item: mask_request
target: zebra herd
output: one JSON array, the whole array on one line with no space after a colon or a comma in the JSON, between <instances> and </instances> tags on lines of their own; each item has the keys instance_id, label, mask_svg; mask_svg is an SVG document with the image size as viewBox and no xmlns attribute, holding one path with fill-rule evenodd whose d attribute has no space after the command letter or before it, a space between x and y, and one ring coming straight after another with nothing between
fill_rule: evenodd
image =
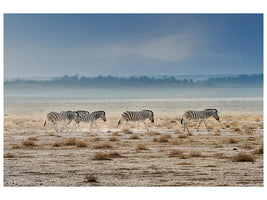
<instances>
[{"instance_id":1,"label":"zebra herd","mask_svg":"<svg viewBox=\"0 0 267 200\"><path fill-rule=\"evenodd\" d=\"M97 111L90 113L88 111L80 110L77 111L71 111L51 112L47 113L45 117L44 124L43 126L47 132L46 125L48 121L52 123L56 132L58 132L57 127L57 122L63 122L64 130L71 121L76 121L76 126L80 129L80 122L90 123L90 129L93 123L99 129L98 124L97 126L96 120L100 118L105 122L106 121L105 112L103 111ZM197 111L187 110L182 116L181 120L181 124L185 126L183 130L187 129L187 132L189 132L188 128L188 124L190 120L198 120L199 124L197 130L198 132L200 125L203 120L208 132L209 130L207 124L207 119L210 117L214 117L219 122L219 118L217 109L206 109L202 111ZM135 121L138 123L137 128L141 120L146 127L147 131L149 131L148 127L145 121L147 118L154 124L154 113L150 110L144 110L140 111L126 111L121 114L121 117L118 123L118 129L125 120L128 127L128 121Z\"/></svg>"}]
</instances>

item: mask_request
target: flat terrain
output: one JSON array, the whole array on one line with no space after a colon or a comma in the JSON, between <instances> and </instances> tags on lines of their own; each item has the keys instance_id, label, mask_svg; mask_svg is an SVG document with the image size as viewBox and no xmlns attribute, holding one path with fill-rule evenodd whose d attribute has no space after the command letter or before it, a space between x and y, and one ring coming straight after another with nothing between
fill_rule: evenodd
<instances>
[{"instance_id":1,"label":"flat terrain","mask_svg":"<svg viewBox=\"0 0 267 200\"><path fill-rule=\"evenodd\" d=\"M57 133L49 125L47 134L42 128L43 120L41 116L28 115L24 117L7 112L14 108L9 106L5 111L4 132L4 186L263 186L263 117L261 112L254 114L245 113L241 115L234 113L220 115L221 122L219 123L213 119L209 120L210 133L206 131L204 124L201 125L199 133L196 131L197 123L190 123L190 134L183 132L179 117L158 114L155 118L155 124L148 123L151 131L146 132L144 126L140 124L138 131L135 123L129 123L128 128L124 126L117 130L118 115L107 116L107 122L97 121L100 127L100 131L94 127L89 131L89 124L83 124L81 133L73 128L74 124L69 125L69 130Z\"/></svg>"}]
</instances>

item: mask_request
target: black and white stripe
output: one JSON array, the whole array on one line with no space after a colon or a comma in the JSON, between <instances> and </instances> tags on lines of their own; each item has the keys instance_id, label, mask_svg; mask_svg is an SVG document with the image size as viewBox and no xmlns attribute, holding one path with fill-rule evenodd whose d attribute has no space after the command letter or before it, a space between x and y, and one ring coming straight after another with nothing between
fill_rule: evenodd
<instances>
[{"instance_id":1,"label":"black and white stripe","mask_svg":"<svg viewBox=\"0 0 267 200\"><path fill-rule=\"evenodd\" d=\"M146 123L145 120L146 119L148 118L153 124L154 122L154 115L152 111L150 110L144 110L140 111L126 111L121 114L121 117L118 123L118 127L119 126L124 122L122 121L126 121L126 122L128 126L128 121L137 121L139 124L139 121L143 121L148 131L148 128Z\"/></svg>"},{"instance_id":2,"label":"black and white stripe","mask_svg":"<svg viewBox=\"0 0 267 200\"><path fill-rule=\"evenodd\" d=\"M88 111L84 111L80 110L79 111L75 111L79 114L79 122L84 122L88 123L91 122L90 127L91 129L92 124L94 124L97 126L98 130L99 128L96 122L95 121L100 118L104 121L106 121L105 112L103 111L96 111L91 113L91 115Z\"/></svg>"},{"instance_id":3,"label":"black and white stripe","mask_svg":"<svg viewBox=\"0 0 267 200\"><path fill-rule=\"evenodd\" d=\"M199 132L199 128L202 121L204 121L206 128L209 132L207 125L207 123L206 121L208 118L213 116L218 122L219 120L219 118L217 109L206 109L203 111L194 111L190 110L186 111L185 112L182 117L181 122L184 126L184 132L186 127L188 132L188 124L190 120L199 120L198 130Z\"/></svg>"},{"instance_id":4,"label":"black and white stripe","mask_svg":"<svg viewBox=\"0 0 267 200\"><path fill-rule=\"evenodd\" d=\"M60 113L56 112L51 112L47 113L46 117L45 118L44 125L43 125L46 131L46 123L48 122L52 122L54 127L56 131L57 133L58 131L56 126L58 122L62 122L64 126L65 129L67 124L68 124L73 120L75 120L77 124L78 123L79 123L78 113L70 111L61 111ZM68 120L68 123L67 122Z\"/></svg>"}]
</instances>

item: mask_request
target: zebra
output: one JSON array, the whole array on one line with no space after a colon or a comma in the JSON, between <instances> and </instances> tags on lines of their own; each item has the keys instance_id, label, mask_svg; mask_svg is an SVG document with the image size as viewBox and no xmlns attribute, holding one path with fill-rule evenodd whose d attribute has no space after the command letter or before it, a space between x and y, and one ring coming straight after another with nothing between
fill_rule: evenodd
<instances>
[{"instance_id":1,"label":"zebra","mask_svg":"<svg viewBox=\"0 0 267 200\"><path fill-rule=\"evenodd\" d=\"M43 128L44 127L47 133L46 125L47 121L51 121L52 122L54 127L57 133L58 131L56 126L57 122L61 121L63 123L64 127L63 129L67 127L65 126L70 123L73 119L74 121L75 119L76 123L79 123L79 117L78 119L79 114L75 112L69 111L61 111L60 113L56 112L49 112L45 117ZM66 125L66 121L70 121L67 123Z\"/></svg>"},{"instance_id":2,"label":"zebra","mask_svg":"<svg viewBox=\"0 0 267 200\"><path fill-rule=\"evenodd\" d=\"M92 124L95 124L98 129L99 129L99 127L95 121L100 118L105 122L106 122L105 112L103 111L96 111L91 113L91 115L88 111L84 111L80 110L79 111L75 111L79 114L79 122L91 122L90 127L91 130ZM80 130L80 125L79 128Z\"/></svg>"},{"instance_id":3,"label":"zebra","mask_svg":"<svg viewBox=\"0 0 267 200\"><path fill-rule=\"evenodd\" d=\"M218 122L219 120L219 118L217 109L206 109L203 111L194 111L190 110L186 111L185 112L182 117L181 122L184 126L183 132L184 130L185 132L185 128L187 128L187 132L189 131L188 128L188 124L191 119L194 120L199 120L199 123L197 131L199 131L199 128L202 121L204 121L207 131L209 131L206 120L210 117L213 116ZM184 124L183 122L184 120Z\"/></svg>"},{"instance_id":4,"label":"zebra","mask_svg":"<svg viewBox=\"0 0 267 200\"><path fill-rule=\"evenodd\" d=\"M154 123L154 115L152 111L150 110L144 110L140 111L126 111L121 114L121 117L118 123L118 129L125 119L126 121L127 127L128 125L128 121L137 121L138 123L137 127L138 127L140 120L141 122L142 120L145 125L148 132L149 131L148 127L145 121L146 117L147 118L153 123Z\"/></svg>"}]
</instances>

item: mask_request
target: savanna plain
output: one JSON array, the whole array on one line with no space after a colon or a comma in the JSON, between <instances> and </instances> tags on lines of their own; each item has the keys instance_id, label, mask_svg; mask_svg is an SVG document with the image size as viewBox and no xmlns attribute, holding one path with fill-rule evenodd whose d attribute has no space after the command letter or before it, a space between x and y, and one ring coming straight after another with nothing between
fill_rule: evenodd
<instances>
[{"instance_id":1,"label":"savanna plain","mask_svg":"<svg viewBox=\"0 0 267 200\"><path fill-rule=\"evenodd\" d=\"M4 186L153 186L263 186L263 101L242 100L212 101L148 102L104 102L100 103L90 102L51 102L47 103L39 102L32 103L22 102L4 102ZM96 110L105 110L107 121L98 120L99 130L93 125L91 129L89 124L81 124L81 132L75 128L75 122L71 122L67 129L56 133L52 126L48 124L48 132L43 131L44 116L48 111L85 110L92 112ZM198 122L190 122L189 127L190 133L184 132L180 122L183 112L188 109L201 110L207 108L215 108L219 110L220 122L210 118L207 125L211 131L207 131L203 123L200 127L200 132L196 131ZM151 109L155 116L155 124L146 121L149 127L148 133L141 122L138 128L136 122L129 122L128 127L124 124L118 130L117 125L121 113L126 110Z\"/></svg>"}]
</instances>

